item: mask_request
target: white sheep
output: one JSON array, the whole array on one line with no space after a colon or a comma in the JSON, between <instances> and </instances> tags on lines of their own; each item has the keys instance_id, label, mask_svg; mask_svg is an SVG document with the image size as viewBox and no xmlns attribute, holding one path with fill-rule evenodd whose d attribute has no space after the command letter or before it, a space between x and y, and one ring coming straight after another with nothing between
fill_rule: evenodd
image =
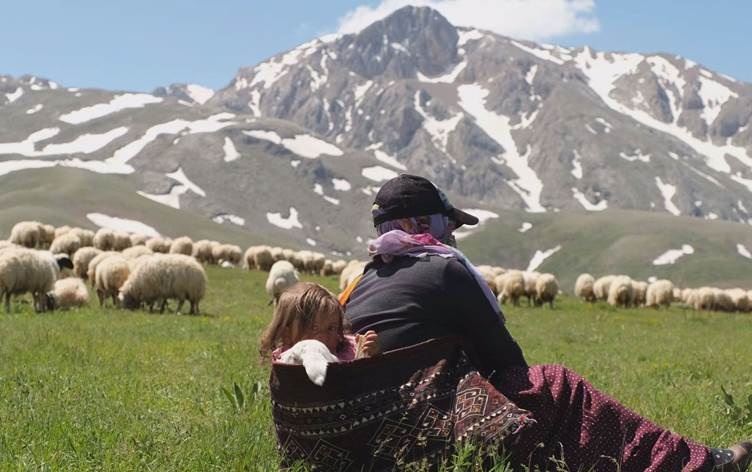
<instances>
[{"instance_id":1,"label":"white sheep","mask_svg":"<svg viewBox=\"0 0 752 472\"><path fill-rule=\"evenodd\" d=\"M39 248L43 246L44 238L42 224L36 221L23 221L16 224L12 227L9 239L10 242L28 248Z\"/></svg>"},{"instance_id":2,"label":"white sheep","mask_svg":"<svg viewBox=\"0 0 752 472\"><path fill-rule=\"evenodd\" d=\"M695 290L693 294L692 305L696 310L713 310L715 307L715 293L713 288L705 286Z\"/></svg>"},{"instance_id":3,"label":"white sheep","mask_svg":"<svg viewBox=\"0 0 752 472\"><path fill-rule=\"evenodd\" d=\"M169 238L153 237L146 241L145 245L155 253L169 253L172 242Z\"/></svg>"},{"instance_id":4,"label":"white sheep","mask_svg":"<svg viewBox=\"0 0 752 472\"><path fill-rule=\"evenodd\" d=\"M114 251L102 251L89 261L87 268L87 278L93 289L96 284L96 272L98 265L106 259L110 257L119 255L119 253Z\"/></svg>"},{"instance_id":5,"label":"white sheep","mask_svg":"<svg viewBox=\"0 0 752 472\"><path fill-rule=\"evenodd\" d=\"M268 246L257 246L257 248L253 255L254 257L254 266L259 270L265 271L269 271L271 267L275 261L271 253L271 248Z\"/></svg>"},{"instance_id":6,"label":"white sheep","mask_svg":"<svg viewBox=\"0 0 752 472\"><path fill-rule=\"evenodd\" d=\"M610 286L613 280L616 276L612 275L608 275L599 278L595 280L593 287L595 297L599 300L606 301L608 297Z\"/></svg>"},{"instance_id":7,"label":"white sheep","mask_svg":"<svg viewBox=\"0 0 752 472\"><path fill-rule=\"evenodd\" d=\"M93 241L93 246L98 249L102 251L110 251L114 249L115 239L115 235L114 231L104 228L100 228L95 234Z\"/></svg>"},{"instance_id":8,"label":"white sheep","mask_svg":"<svg viewBox=\"0 0 752 472\"><path fill-rule=\"evenodd\" d=\"M547 302L551 308L553 308L554 301L559 291L559 285L555 275L548 273L543 273L538 276L536 282L536 293L535 300L537 307Z\"/></svg>"},{"instance_id":9,"label":"white sheep","mask_svg":"<svg viewBox=\"0 0 752 472\"><path fill-rule=\"evenodd\" d=\"M123 231L115 231L114 233L113 250L118 251L122 251L131 247L132 245L131 240L129 234Z\"/></svg>"},{"instance_id":10,"label":"white sheep","mask_svg":"<svg viewBox=\"0 0 752 472\"><path fill-rule=\"evenodd\" d=\"M615 276L610 283L607 301L609 305L624 307L629 307L633 297L632 279L629 276Z\"/></svg>"},{"instance_id":11,"label":"white sheep","mask_svg":"<svg viewBox=\"0 0 752 472\"><path fill-rule=\"evenodd\" d=\"M498 294L496 285L495 280L497 276L492 267L488 265L480 265L475 267L478 272L492 291L494 294Z\"/></svg>"},{"instance_id":12,"label":"white sheep","mask_svg":"<svg viewBox=\"0 0 752 472\"><path fill-rule=\"evenodd\" d=\"M65 225L55 228L54 228L54 235L53 240L55 238L63 235L72 230L71 226Z\"/></svg>"},{"instance_id":13,"label":"white sheep","mask_svg":"<svg viewBox=\"0 0 752 472\"><path fill-rule=\"evenodd\" d=\"M273 247L269 249L274 262L285 259L284 258L284 249L280 247Z\"/></svg>"},{"instance_id":14,"label":"white sheep","mask_svg":"<svg viewBox=\"0 0 752 472\"><path fill-rule=\"evenodd\" d=\"M347 261L340 259L338 260L333 262L332 265L332 269L334 274L337 275L341 274L343 270L347 265Z\"/></svg>"},{"instance_id":15,"label":"white sheep","mask_svg":"<svg viewBox=\"0 0 752 472\"><path fill-rule=\"evenodd\" d=\"M223 264L227 263L232 266L236 266L241 262L242 256L242 252L240 246L229 244L217 244L212 246L212 259L218 264Z\"/></svg>"},{"instance_id":16,"label":"white sheep","mask_svg":"<svg viewBox=\"0 0 752 472\"><path fill-rule=\"evenodd\" d=\"M511 270L500 276L499 285L501 291L498 297L498 300L501 304L511 299L513 306L519 306L519 299L525 295L525 281L523 273L517 270Z\"/></svg>"},{"instance_id":17,"label":"white sheep","mask_svg":"<svg viewBox=\"0 0 752 472\"><path fill-rule=\"evenodd\" d=\"M186 299L190 302L190 314L200 314L199 303L205 295L207 280L203 266L192 257L180 254L155 254L151 256L144 256L121 288L119 298L125 308L132 309L138 308L144 303L149 306L150 311L155 303L160 303L160 313L164 312L168 299L174 299L178 300L177 313L181 310Z\"/></svg>"},{"instance_id":18,"label":"white sheep","mask_svg":"<svg viewBox=\"0 0 752 472\"><path fill-rule=\"evenodd\" d=\"M180 254L184 255L191 256L193 251L193 243L191 239L186 236L182 236L173 240L170 249L170 254Z\"/></svg>"},{"instance_id":19,"label":"white sheep","mask_svg":"<svg viewBox=\"0 0 752 472\"><path fill-rule=\"evenodd\" d=\"M80 247L89 247L93 246L93 241L95 234L93 231L76 227L77 228L73 228L68 232L75 234L78 238L80 243Z\"/></svg>"},{"instance_id":20,"label":"white sheep","mask_svg":"<svg viewBox=\"0 0 752 472\"><path fill-rule=\"evenodd\" d=\"M52 242L55 238L56 231L55 227L49 224L42 224L40 233L42 245L43 248L49 248Z\"/></svg>"},{"instance_id":21,"label":"white sheep","mask_svg":"<svg viewBox=\"0 0 752 472\"><path fill-rule=\"evenodd\" d=\"M145 246L132 246L132 247L125 249L121 254L125 259L130 260L138 258L144 255L149 255L153 254L153 251Z\"/></svg>"},{"instance_id":22,"label":"white sheep","mask_svg":"<svg viewBox=\"0 0 752 472\"><path fill-rule=\"evenodd\" d=\"M38 312L45 312L49 305L48 293L52 291L60 272L63 267L72 269L73 265L67 257L54 255L48 251L43 251L24 248L5 250L0 253L0 300L4 295L6 312L10 312L10 299L12 295L18 295L26 293L32 293L34 309Z\"/></svg>"},{"instance_id":23,"label":"white sheep","mask_svg":"<svg viewBox=\"0 0 752 472\"><path fill-rule=\"evenodd\" d=\"M733 301L730 295L725 291L714 287L715 305L715 309L720 311L731 312L735 311L735 306Z\"/></svg>"},{"instance_id":24,"label":"white sheep","mask_svg":"<svg viewBox=\"0 0 752 472\"><path fill-rule=\"evenodd\" d=\"M88 275L88 271L89 263L98 255L103 252L93 247L84 247L75 252L73 257L74 273L76 276L82 279L86 279Z\"/></svg>"},{"instance_id":25,"label":"white sheep","mask_svg":"<svg viewBox=\"0 0 752 472\"><path fill-rule=\"evenodd\" d=\"M595 279L590 273L584 273L579 275L575 282L574 291L575 296L581 300L587 302L595 302L596 298L593 289Z\"/></svg>"},{"instance_id":26,"label":"white sheep","mask_svg":"<svg viewBox=\"0 0 752 472\"><path fill-rule=\"evenodd\" d=\"M533 271L531 272L528 271L523 272L524 284L525 295L528 301L528 307L534 302L536 294L536 286L537 280L541 273Z\"/></svg>"},{"instance_id":27,"label":"white sheep","mask_svg":"<svg viewBox=\"0 0 752 472\"><path fill-rule=\"evenodd\" d=\"M647 302L647 294L649 286L648 282L642 281L633 281L633 298L632 302L633 306L644 306Z\"/></svg>"},{"instance_id":28,"label":"white sheep","mask_svg":"<svg viewBox=\"0 0 752 472\"><path fill-rule=\"evenodd\" d=\"M326 378L328 363L333 362L338 362L338 358L332 354L322 342L314 339L310 339L300 341L281 354L280 358L280 362L288 364L303 365L307 375L312 382L319 386L323 386Z\"/></svg>"},{"instance_id":29,"label":"white sheep","mask_svg":"<svg viewBox=\"0 0 752 472\"><path fill-rule=\"evenodd\" d=\"M69 277L55 282L53 291L49 295L55 309L64 309L77 307L81 307L87 304L89 300L89 293L82 279L74 277Z\"/></svg>"},{"instance_id":30,"label":"white sheep","mask_svg":"<svg viewBox=\"0 0 752 472\"><path fill-rule=\"evenodd\" d=\"M350 260L340 274L339 283L339 287L342 291L349 286L358 276L362 275L367 264L367 262L355 260Z\"/></svg>"},{"instance_id":31,"label":"white sheep","mask_svg":"<svg viewBox=\"0 0 752 472\"><path fill-rule=\"evenodd\" d=\"M193 249L192 256L199 262L203 264L217 264L216 260L213 256L213 248L214 246L211 241L205 239L197 241L193 244Z\"/></svg>"},{"instance_id":32,"label":"white sheep","mask_svg":"<svg viewBox=\"0 0 752 472\"><path fill-rule=\"evenodd\" d=\"M131 234L130 237L132 247L135 246L145 246L146 242L149 238L148 236L141 234Z\"/></svg>"},{"instance_id":33,"label":"white sheep","mask_svg":"<svg viewBox=\"0 0 752 472\"><path fill-rule=\"evenodd\" d=\"M95 286L100 305L100 307L104 307L107 298L112 297L113 306L118 306L117 296L120 289L126 281L130 273L130 268L127 259L119 255L115 255L106 258L96 267Z\"/></svg>"},{"instance_id":34,"label":"white sheep","mask_svg":"<svg viewBox=\"0 0 752 472\"><path fill-rule=\"evenodd\" d=\"M646 306L654 308L657 308L661 306L669 307L673 299L673 284L670 280L663 279L657 280L649 285L646 294Z\"/></svg>"},{"instance_id":35,"label":"white sheep","mask_svg":"<svg viewBox=\"0 0 752 472\"><path fill-rule=\"evenodd\" d=\"M50 247L50 252L57 254L65 254L71 257L82 247L80 239L77 233L73 231L70 231L60 236L55 238Z\"/></svg>"},{"instance_id":36,"label":"white sheep","mask_svg":"<svg viewBox=\"0 0 752 472\"><path fill-rule=\"evenodd\" d=\"M289 261L281 260L273 264L268 275L265 286L267 294L272 297L272 301L276 304L281 294L287 289L300 281L299 273Z\"/></svg>"},{"instance_id":37,"label":"white sheep","mask_svg":"<svg viewBox=\"0 0 752 472\"><path fill-rule=\"evenodd\" d=\"M726 290L726 292L731 299L735 310L739 312L746 312L750 311L750 300L746 291L740 288L735 288Z\"/></svg>"}]
</instances>

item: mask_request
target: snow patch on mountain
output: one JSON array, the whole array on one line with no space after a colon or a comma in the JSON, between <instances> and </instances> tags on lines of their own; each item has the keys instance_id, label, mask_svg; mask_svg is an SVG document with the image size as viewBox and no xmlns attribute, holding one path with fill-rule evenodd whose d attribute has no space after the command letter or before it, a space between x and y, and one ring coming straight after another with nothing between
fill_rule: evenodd
<instances>
[{"instance_id":1,"label":"snow patch on mountain","mask_svg":"<svg viewBox=\"0 0 752 472\"><path fill-rule=\"evenodd\" d=\"M527 268L526 271L531 272L537 270L543 263L547 259L560 250L562 247L560 244L555 247L544 251L537 250L531 259Z\"/></svg>"},{"instance_id":2,"label":"snow patch on mountain","mask_svg":"<svg viewBox=\"0 0 752 472\"><path fill-rule=\"evenodd\" d=\"M223 224L228 222L240 226L245 226L245 219L236 215L228 213L220 213L212 218L213 221L220 224Z\"/></svg>"},{"instance_id":3,"label":"snow patch on mountain","mask_svg":"<svg viewBox=\"0 0 752 472\"><path fill-rule=\"evenodd\" d=\"M8 101L8 104L12 103L22 96L25 90L21 87L17 87L15 91L10 93L5 94Z\"/></svg>"},{"instance_id":4,"label":"snow patch on mountain","mask_svg":"<svg viewBox=\"0 0 752 472\"><path fill-rule=\"evenodd\" d=\"M64 114L59 117L60 121L72 124L80 124L95 119L126 109L141 108L148 104L159 103L163 101L163 99L150 94L142 94L126 93L128 94L116 95L107 103L102 103L86 107Z\"/></svg>"},{"instance_id":5,"label":"snow patch on mountain","mask_svg":"<svg viewBox=\"0 0 752 472\"><path fill-rule=\"evenodd\" d=\"M114 140L128 133L128 127L120 127L101 134L84 134L69 142L48 144L38 152L35 148L36 143L50 139L58 134L60 130L59 128L46 128L33 133L25 140L21 142L11 143L0 143L0 154L18 154L29 157L41 157L68 154L74 154L78 153L89 154L101 149Z\"/></svg>"},{"instance_id":6,"label":"snow patch on mountain","mask_svg":"<svg viewBox=\"0 0 752 472\"><path fill-rule=\"evenodd\" d=\"M332 183L334 190L339 191L347 191L351 190L352 186L348 180L342 179L333 178Z\"/></svg>"},{"instance_id":7,"label":"snow patch on mountain","mask_svg":"<svg viewBox=\"0 0 752 472\"><path fill-rule=\"evenodd\" d=\"M172 173L166 174L168 177L178 182L186 188L203 197L206 197L206 192L190 180L183 171L182 167L178 167L176 171Z\"/></svg>"},{"instance_id":8,"label":"snow patch on mountain","mask_svg":"<svg viewBox=\"0 0 752 472\"><path fill-rule=\"evenodd\" d=\"M226 162L231 162L235 160L240 157L240 155L234 145L233 141L228 137L224 137L224 143L223 148L224 156L223 160Z\"/></svg>"},{"instance_id":9,"label":"snow patch on mountain","mask_svg":"<svg viewBox=\"0 0 752 472\"><path fill-rule=\"evenodd\" d=\"M361 174L365 177L373 181L378 182L386 181L398 176L398 175L395 171L385 168L381 166L373 166L371 167L367 167L362 169Z\"/></svg>"},{"instance_id":10,"label":"snow patch on mountain","mask_svg":"<svg viewBox=\"0 0 752 472\"><path fill-rule=\"evenodd\" d=\"M266 215L268 222L280 228L289 230L295 228L302 229L303 227L298 218L298 211L293 207L289 207L289 217L283 217L281 213L277 212L267 212Z\"/></svg>"},{"instance_id":11,"label":"snow patch on mountain","mask_svg":"<svg viewBox=\"0 0 752 472\"><path fill-rule=\"evenodd\" d=\"M692 255L695 251L691 245L685 244L679 249L671 249L662 254L653 260L652 264L656 266L674 264L677 260L685 255Z\"/></svg>"},{"instance_id":12,"label":"snow patch on mountain","mask_svg":"<svg viewBox=\"0 0 752 472\"><path fill-rule=\"evenodd\" d=\"M467 62L464 61L457 64L452 70L445 74L441 76L430 78L417 71L417 79L422 82L431 83L454 83L457 77L467 66Z\"/></svg>"},{"instance_id":13,"label":"snow patch on mountain","mask_svg":"<svg viewBox=\"0 0 752 472\"><path fill-rule=\"evenodd\" d=\"M512 136L509 118L486 109L485 104L489 91L476 84L459 86L458 90L460 105L467 113L474 117L479 127L490 137L502 146L504 152L500 160L517 174L518 179L507 183L519 195L527 206L526 210L530 212L543 212L547 211L540 203L543 184L533 169L529 167L528 160L530 149L521 155Z\"/></svg>"},{"instance_id":14,"label":"snow patch on mountain","mask_svg":"<svg viewBox=\"0 0 752 472\"><path fill-rule=\"evenodd\" d=\"M649 163L651 158L650 154L643 154L639 148L634 150L633 154L629 155L624 152L620 152L619 156L623 159L632 162L639 161Z\"/></svg>"},{"instance_id":15,"label":"snow patch on mountain","mask_svg":"<svg viewBox=\"0 0 752 472\"><path fill-rule=\"evenodd\" d=\"M130 233L139 234L151 237L157 237L161 235L153 228L139 221L116 217L111 216L101 213L88 213L86 216L90 221L99 227L118 231L122 231Z\"/></svg>"},{"instance_id":16,"label":"snow patch on mountain","mask_svg":"<svg viewBox=\"0 0 752 472\"><path fill-rule=\"evenodd\" d=\"M524 233L530 230L533 226L531 223L527 222L523 222L521 226L518 230L520 233Z\"/></svg>"},{"instance_id":17,"label":"snow patch on mountain","mask_svg":"<svg viewBox=\"0 0 752 472\"><path fill-rule=\"evenodd\" d=\"M551 53L550 50L534 47L529 47L519 42L514 40L510 40L511 44L520 49L541 59L554 63L558 65L562 65L566 62Z\"/></svg>"},{"instance_id":18,"label":"snow patch on mountain","mask_svg":"<svg viewBox=\"0 0 752 472\"><path fill-rule=\"evenodd\" d=\"M573 150L574 157L572 161L572 168L571 173L574 177L581 180L583 175L581 163L581 158L577 150Z\"/></svg>"},{"instance_id":19,"label":"snow patch on mountain","mask_svg":"<svg viewBox=\"0 0 752 472\"><path fill-rule=\"evenodd\" d=\"M26 110L26 114L31 115L29 114L34 114L38 112L43 108L43 104L38 104L36 105L30 109Z\"/></svg>"},{"instance_id":20,"label":"snow patch on mountain","mask_svg":"<svg viewBox=\"0 0 752 472\"><path fill-rule=\"evenodd\" d=\"M595 204L591 203L587 198L581 191L576 188L572 188L573 196L583 207L586 211L602 211L608 209L608 202L604 199L599 201Z\"/></svg>"},{"instance_id":21,"label":"snow patch on mountain","mask_svg":"<svg viewBox=\"0 0 752 472\"><path fill-rule=\"evenodd\" d=\"M737 244L736 246L738 254L748 259L752 259L752 253L742 244Z\"/></svg>"},{"instance_id":22,"label":"snow patch on mountain","mask_svg":"<svg viewBox=\"0 0 752 472\"><path fill-rule=\"evenodd\" d=\"M206 103L214 94L214 90L200 85L194 84L188 84L186 87L186 93L191 99L200 104Z\"/></svg>"},{"instance_id":23,"label":"snow patch on mountain","mask_svg":"<svg viewBox=\"0 0 752 472\"><path fill-rule=\"evenodd\" d=\"M476 232L488 221L500 217L497 213L488 210L480 209L462 209L462 211L466 212L478 218L479 222L477 225L471 227L464 225L457 229L454 233L455 239L460 240Z\"/></svg>"},{"instance_id":24,"label":"snow patch on mountain","mask_svg":"<svg viewBox=\"0 0 752 472\"><path fill-rule=\"evenodd\" d=\"M676 195L677 187L668 183L664 183L660 177L655 177L656 184L662 195L664 199L664 206L667 211L677 216L679 216L681 213L678 207L673 203L672 198Z\"/></svg>"},{"instance_id":25,"label":"snow patch on mountain","mask_svg":"<svg viewBox=\"0 0 752 472\"><path fill-rule=\"evenodd\" d=\"M430 135L432 140L436 147L446 153L446 149L450 133L454 131L463 116L462 112L445 120L439 120L430 115L427 111L423 109L420 103L420 90L414 94L414 108L423 118L423 127Z\"/></svg>"},{"instance_id":26,"label":"snow patch on mountain","mask_svg":"<svg viewBox=\"0 0 752 472\"><path fill-rule=\"evenodd\" d=\"M323 154L334 156L340 156L344 154L338 147L310 135L305 134L297 135L292 138L281 138L275 131L255 130L249 131L242 131L242 133L260 140L265 140L284 147L299 156L311 159L317 158Z\"/></svg>"},{"instance_id":27,"label":"snow patch on mountain","mask_svg":"<svg viewBox=\"0 0 752 472\"><path fill-rule=\"evenodd\" d=\"M737 98L738 94L730 90L730 89L718 82L701 76L698 79L701 85L699 92L703 105L701 116L709 126L713 123L720 112L724 104L732 97Z\"/></svg>"}]
</instances>

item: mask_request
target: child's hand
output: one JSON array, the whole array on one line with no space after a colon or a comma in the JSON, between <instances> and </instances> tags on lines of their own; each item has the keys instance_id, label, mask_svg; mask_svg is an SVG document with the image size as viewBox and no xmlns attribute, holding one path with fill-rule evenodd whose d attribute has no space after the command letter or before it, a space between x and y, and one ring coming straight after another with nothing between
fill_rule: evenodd
<instances>
[{"instance_id":1,"label":"child's hand","mask_svg":"<svg viewBox=\"0 0 752 472\"><path fill-rule=\"evenodd\" d=\"M367 357L371 357L379 352L378 343L378 334L374 331L370 330L363 334L355 334L356 346L356 359Z\"/></svg>"}]
</instances>

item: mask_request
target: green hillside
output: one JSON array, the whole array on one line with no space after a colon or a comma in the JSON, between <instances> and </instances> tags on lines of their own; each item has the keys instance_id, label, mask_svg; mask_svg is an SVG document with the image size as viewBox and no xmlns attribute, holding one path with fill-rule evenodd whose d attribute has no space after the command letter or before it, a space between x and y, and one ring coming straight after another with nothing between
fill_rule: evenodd
<instances>
[{"instance_id":1,"label":"green hillside","mask_svg":"<svg viewBox=\"0 0 752 472\"><path fill-rule=\"evenodd\" d=\"M571 291L575 278L583 272L599 275L622 273L638 279L646 279L651 276L666 277L681 286L699 286L704 284L722 287L741 286L752 290L752 261L737 254L737 244L743 244L752 251L752 226L724 221L709 221L658 213L618 210L593 213L576 213L568 212L537 214L499 211L499 219L492 219L477 232L460 241L460 247L476 264L491 264L515 268L526 269L536 250L545 251L560 245L561 249L545 260L538 270L556 273L564 290ZM680 258L673 264L658 266L652 264L653 260L668 250L681 248L685 243L694 247L694 253ZM519 230L524 222L532 223L532 228L522 234Z\"/></svg>"}]
</instances>

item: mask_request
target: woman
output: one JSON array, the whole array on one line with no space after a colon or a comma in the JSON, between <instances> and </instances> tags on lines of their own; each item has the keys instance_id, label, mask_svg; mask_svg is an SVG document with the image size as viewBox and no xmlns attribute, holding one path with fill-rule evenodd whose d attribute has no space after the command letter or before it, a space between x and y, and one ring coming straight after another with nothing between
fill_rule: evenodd
<instances>
[{"instance_id":1,"label":"woman","mask_svg":"<svg viewBox=\"0 0 752 472\"><path fill-rule=\"evenodd\" d=\"M532 412L537 422L536 426L523 434L513 451L514 462L546 470L557 468L551 459L565 462L567 470L674 471L718 471L745 470L752 459L752 443L742 443L727 449L708 448L653 424L599 391L575 373L561 366L528 366L520 348L505 327L504 318L489 288L469 261L453 247L452 231L463 224L478 224L478 219L451 206L441 191L425 178L403 174L385 183L377 194L372 211L378 238L369 245L369 253L373 258L359 278L345 292L347 317L354 333L377 332L381 351L387 351L443 336L460 335L471 359L480 372L494 383L499 390L519 406Z\"/></svg>"}]
</instances>

